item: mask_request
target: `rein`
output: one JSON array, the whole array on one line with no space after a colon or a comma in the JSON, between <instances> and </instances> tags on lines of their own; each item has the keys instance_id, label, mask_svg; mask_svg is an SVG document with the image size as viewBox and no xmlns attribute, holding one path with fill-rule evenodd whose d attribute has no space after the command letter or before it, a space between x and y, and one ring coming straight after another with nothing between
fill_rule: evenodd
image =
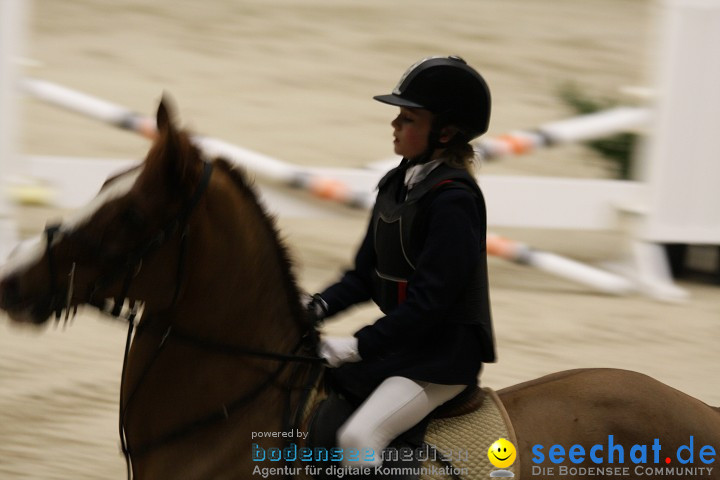
<instances>
[{"instance_id":1,"label":"rein","mask_svg":"<svg viewBox=\"0 0 720 480\"><path fill-rule=\"evenodd\" d=\"M153 238L135 252L129 254L126 263L127 269L120 295L114 298L114 306L109 314L115 318L119 318L133 279L141 268L143 259L149 254L159 248L177 232L181 231L181 243L176 270L177 274L173 296L169 308L175 305L179 297L184 271L189 218L207 189L213 169L213 163L203 161L203 173L200 181L194 192L176 218L172 221ZM124 381L131 343L134 337L135 319L137 312L135 302L131 302L131 311L128 317L128 330L123 358L120 389L119 432L121 443L121 449L126 461L127 475L128 479L132 479L131 456L125 432L125 415L131 399L160 352L164 344L163 340L153 359L147 366L124 408L121 403L124 395ZM97 301L93 298L100 289L113 283L123 273L112 272L97 282L88 302L89 304L97 306Z\"/></svg>"},{"instance_id":2,"label":"rein","mask_svg":"<svg viewBox=\"0 0 720 480\"><path fill-rule=\"evenodd\" d=\"M248 356L286 362L317 363L323 363L326 361L319 357L278 353L255 349L248 347L225 344L213 340L200 337L181 330L176 327L169 326L165 331L163 335L163 341L172 338L193 346L196 348L219 354L223 354L233 356ZM308 336L301 338L301 343L293 350L296 351L305 343L309 345L314 345L314 340ZM153 328L150 326L144 327L140 326L138 330L145 328Z\"/></svg>"},{"instance_id":3,"label":"rein","mask_svg":"<svg viewBox=\"0 0 720 480\"><path fill-rule=\"evenodd\" d=\"M228 420L233 413L254 400L275 382L289 363L306 363L311 365L312 369L302 389L302 396L295 412L290 415L292 390L288 388L287 413L285 424L285 430L299 426L302 411L313 388L322 374L326 362L322 358L303 355L275 353L240 346L230 345L199 337L169 326L163 331L152 325L141 324L137 326L136 335L154 329L156 333L162 333L160 341L152 357L140 375L134 390L129 396L125 406L120 411L119 431L121 440L121 448L126 461L128 479L132 478L131 457L144 455L173 441L220 422ZM250 356L281 362L279 366L262 382L243 395L200 418L190 421L151 441L131 449L127 444L124 422L126 411L143 381L167 343L171 339L214 353L235 356ZM122 379L125 375L130 345L132 343L135 321L130 319L123 362ZM317 340L314 330L304 336L293 350L295 352L304 347L315 347ZM122 398L124 385L121 384L120 398Z\"/></svg>"},{"instance_id":4,"label":"rein","mask_svg":"<svg viewBox=\"0 0 720 480\"><path fill-rule=\"evenodd\" d=\"M162 337L153 357L147 364L138 381L139 386L169 339L177 339L203 349L207 349L219 354L229 354L237 356L254 356L281 362L279 366L265 379L248 392L228 403L222 405L216 410L202 417L187 423L149 442L131 449L123 442L123 451L127 457L134 455L143 455L170 442L191 434L196 431L210 426L218 422L227 420L237 410L255 399L275 382L288 364L292 362L307 363L317 366L321 366L325 363L322 358L299 355L288 355L243 348L220 344L214 344L189 336L178 336L170 327ZM303 392L307 391L310 386L314 385L322 372L322 368L315 368L303 387ZM297 351L310 344L307 337L303 337L293 351ZM129 406L137 389L131 393L125 408ZM297 418L297 412L292 418Z\"/></svg>"}]
</instances>

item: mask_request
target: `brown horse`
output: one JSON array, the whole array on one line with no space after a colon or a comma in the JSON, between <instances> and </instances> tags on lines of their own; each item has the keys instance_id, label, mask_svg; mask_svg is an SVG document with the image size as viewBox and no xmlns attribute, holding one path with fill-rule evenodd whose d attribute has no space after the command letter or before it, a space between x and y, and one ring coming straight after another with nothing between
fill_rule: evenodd
<instances>
[{"instance_id":1,"label":"brown horse","mask_svg":"<svg viewBox=\"0 0 720 480\"><path fill-rule=\"evenodd\" d=\"M68 221L46 229L45 235L31 244L20 246L0 275L0 306L14 321L40 324L86 303L101 308L114 302L113 313L120 316L123 302L143 306L123 373L120 405L121 435L136 479L245 479L253 477L252 443L257 432L284 432L316 372L314 327L305 318L287 252L244 175L222 160L205 161L186 133L175 126L164 101L157 113L158 136L142 166L108 180L94 201ZM515 428L521 477L670 478L719 478L720 411L641 374L621 370L595 369L562 372L498 391ZM263 439L264 448L283 447L285 439L280 436ZM284 478L281 471L268 478ZM693 470L663 470L680 467Z\"/></svg>"}]
</instances>

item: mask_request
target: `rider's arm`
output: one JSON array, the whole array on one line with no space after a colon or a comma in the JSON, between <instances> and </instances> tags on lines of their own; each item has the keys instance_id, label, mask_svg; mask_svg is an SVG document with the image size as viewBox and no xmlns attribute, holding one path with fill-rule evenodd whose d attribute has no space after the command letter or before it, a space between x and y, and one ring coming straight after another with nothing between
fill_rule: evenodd
<instances>
[{"instance_id":1,"label":"rider's arm","mask_svg":"<svg viewBox=\"0 0 720 480\"><path fill-rule=\"evenodd\" d=\"M353 269L346 271L340 281L329 287L320 294L328 306L327 317L331 316L353 305L370 300L372 293L372 273L375 262L375 255L371 232L371 226L369 226L368 231L357 252Z\"/></svg>"}]
</instances>

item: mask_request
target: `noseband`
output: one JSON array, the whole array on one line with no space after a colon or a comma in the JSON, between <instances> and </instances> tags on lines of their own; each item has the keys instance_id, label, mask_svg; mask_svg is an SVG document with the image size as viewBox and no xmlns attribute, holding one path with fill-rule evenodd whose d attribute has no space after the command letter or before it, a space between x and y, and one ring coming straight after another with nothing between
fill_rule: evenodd
<instances>
[{"instance_id":1,"label":"noseband","mask_svg":"<svg viewBox=\"0 0 720 480\"><path fill-rule=\"evenodd\" d=\"M46 254L48 261L48 269L50 285L50 300L49 304L50 310L54 313L56 321L60 320L64 304L60 302L61 289L58 287L57 276L57 269L52 247L53 242L56 236L61 233L61 228L59 224L45 226L44 234L46 239ZM71 271L69 286L67 290L65 306L66 314L65 320L67 321L69 315L70 305L72 298L72 294L74 287L74 278L75 264L74 261Z\"/></svg>"}]
</instances>

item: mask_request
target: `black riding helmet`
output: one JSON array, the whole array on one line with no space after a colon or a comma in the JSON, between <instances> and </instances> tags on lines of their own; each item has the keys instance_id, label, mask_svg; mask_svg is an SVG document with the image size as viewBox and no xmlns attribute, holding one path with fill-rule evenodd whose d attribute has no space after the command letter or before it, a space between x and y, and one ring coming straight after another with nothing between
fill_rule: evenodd
<instances>
[{"instance_id":1,"label":"black riding helmet","mask_svg":"<svg viewBox=\"0 0 720 480\"><path fill-rule=\"evenodd\" d=\"M487 84L481 75L457 55L447 57L430 57L413 64L403 75L391 94L374 96L375 100L388 104L402 107L421 108L431 111L436 117L434 128L436 137L441 128L448 125L453 125L459 129L463 141L467 142L487 131L489 122L491 107L491 98Z\"/></svg>"}]
</instances>

